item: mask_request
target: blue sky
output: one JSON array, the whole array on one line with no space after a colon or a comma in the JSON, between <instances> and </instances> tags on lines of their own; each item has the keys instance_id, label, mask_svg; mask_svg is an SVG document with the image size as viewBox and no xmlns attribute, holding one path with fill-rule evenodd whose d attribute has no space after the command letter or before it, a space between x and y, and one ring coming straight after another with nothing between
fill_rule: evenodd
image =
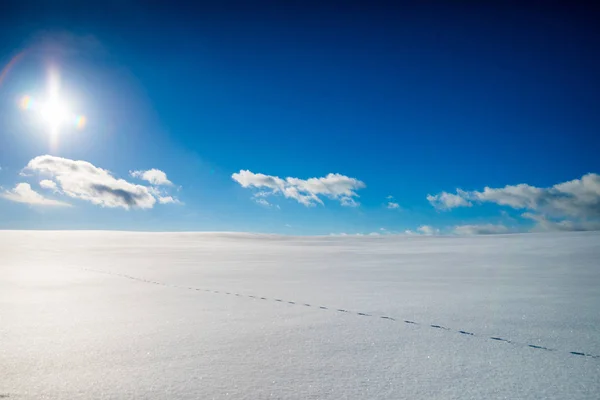
<instances>
[{"instance_id":1,"label":"blue sky","mask_svg":"<svg viewBox=\"0 0 600 400\"><path fill-rule=\"evenodd\" d=\"M473 5L453 6L433 3L359 4L272 6L228 3L184 9L149 8L126 2L93 9L88 5L25 7L16 2L0 12L0 58L3 68L0 92L0 229L85 229L247 231L292 234L367 233L500 233L535 230L583 230L600 228L600 122L598 107L600 37L590 10L553 7ZM79 130L63 124L54 140L36 110L22 110L18 104L25 95L44 103L51 70L60 77L60 96L75 114L86 115L86 128ZM162 170L171 184L144 181L143 170Z\"/></svg>"}]
</instances>

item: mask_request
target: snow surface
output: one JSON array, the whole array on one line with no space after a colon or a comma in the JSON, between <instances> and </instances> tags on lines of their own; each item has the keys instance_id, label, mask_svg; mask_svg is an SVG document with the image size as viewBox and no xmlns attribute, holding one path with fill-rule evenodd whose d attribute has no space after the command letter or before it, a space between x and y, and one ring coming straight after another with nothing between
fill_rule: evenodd
<instances>
[{"instance_id":1,"label":"snow surface","mask_svg":"<svg viewBox=\"0 0 600 400\"><path fill-rule=\"evenodd\" d=\"M476 237L288 237L242 234L5 231L0 235L0 397L12 399L268 399L600 399L600 233L529 234Z\"/></svg>"}]
</instances>

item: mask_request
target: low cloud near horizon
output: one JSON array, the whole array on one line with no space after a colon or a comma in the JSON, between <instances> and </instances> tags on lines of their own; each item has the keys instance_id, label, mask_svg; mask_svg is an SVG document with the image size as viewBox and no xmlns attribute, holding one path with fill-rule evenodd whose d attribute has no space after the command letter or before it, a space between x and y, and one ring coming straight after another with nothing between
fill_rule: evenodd
<instances>
[{"instance_id":1,"label":"low cloud near horizon","mask_svg":"<svg viewBox=\"0 0 600 400\"><path fill-rule=\"evenodd\" d=\"M522 217L536 222L535 230L595 230L600 229L600 174L588 173L580 178L565 182L556 184L550 187L542 188L526 184L508 185L502 188L494 188L486 187L481 191L466 191L457 189L455 194L444 192L434 195L428 195L427 200L438 210L445 211L460 207L470 207L475 204L490 203L512 208L526 210Z\"/></svg>"},{"instance_id":2,"label":"low cloud near horizon","mask_svg":"<svg viewBox=\"0 0 600 400\"><path fill-rule=\"evenodd\" d=\"M55 195L60 195L89 202L102 207L130 209L132 208L151 209L157 202L161 204L180 203L177 199L155 188L132 183L123 179L115 178L110 171L100 168L86 161L70 159L47 155L43 155L30 160L23 171L25 176L35 173L45 177L39 183L41 188L53 191ZM28 183L18 183L15 188L0 195L4 198L12 201L36 205L71 205L61 201L49 199L34 191ZM172 184L161 170L140 171L149 180L161 185Z\"/></svg>"},{"instance_id":3,"label":"low cloud near horizon","mask_svg":"<svg viewBox=\"0 0 600 400\"><path fill-rule=\"evenodd\" d=\"M248 170L240 170L240 172L232 174L232 179L245 188L255 188L260 190L254 194L254 197L264 198L272 195L282 195L286 198L294 199L299 203L308 207L318 205L316 204L324 205L323 201L319 196L339 201L342 206L351 207L356 207L360 204L354 199L359 195L355 192L367 186L360 180L335 173L330 173L324 177L316 178L310 178L305 180L293 177L281 178L277 176L272 176L259 173L254 173Z\"/></svg>"},{"instance_id":4,"label":"low cloud near horizon","mask_svg":"<svg viewBox=\"0 0 600 400\"><path fill-rule=\"evenodd\" d=\"M453 233L459 235L489 235L498 234L509 233L509 228L503 225L499 224L481 224L479 225L459 225L454 227Z\"/></svg>"},{"instance_id":5,"label":"low cloud near horizon","mask_svg":"<svg viewBox=\"0 0 600 400\"><path fill-rule=\"evenodd\" d=\"M23 203L33 205L68 207L72 206L68 203L47 198L32 189L29 183L18 183L13 189L4 191L0 196L1 197L14 202Z\"/></svg>"}]
</instances>

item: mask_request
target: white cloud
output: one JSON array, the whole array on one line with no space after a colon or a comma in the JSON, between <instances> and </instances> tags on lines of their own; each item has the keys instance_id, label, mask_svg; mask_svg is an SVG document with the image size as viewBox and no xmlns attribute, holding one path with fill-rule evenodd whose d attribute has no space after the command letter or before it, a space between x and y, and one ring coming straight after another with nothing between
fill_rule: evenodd
<instances>
[{"instance_id":1,"label":"white cloud","mask_svg":"<svg viewBox=\"0 0 600 400\"><path fill-rule=\"evenodd\" d=\"M162 204L183 204L179 200L171 196L160 196L160 195L156 197L159 203Z\"/></svg>"},{"instance_id":2,"label":"white cloud","mask_svg":"<svg viewBox=\"0 0 600 400\"><path fill-rule=\"evenodd\" d=\"M600 174L589 173L578 179L556 184L546 188L540 188L526 184L508 185L502 188L494 188L486 187L481 191L467 191L458 190L456 195L443 192L434 196L428 195L427 199L438 209L447 209L464 206L471 206L473 201L479 203L488 202L517 209L529 210L534 213L526 213L522 216L537 221L539 229L554 230L574 230L595 229L600 223Z\"/></svg>"},{"instance_id":3,"label":"white cloud","mask_svg":"<svg viewBox=\"0 0 600 400\"><path fill-rule=\"evenodd\" d=\"M352 198L350 197L342 197L340 200L341 205L347 207L357 207L361 204L357 202Z\"/></svg>"},{"instance_id":4,"label":"white cloud","mask_svg":"<svg viewBox=\"0 0 600 400\"><path fill-rule=\"evenodd\" d=\"M424 225L417 228L417 231L424 235L435 235L439 234L440 230L427 225Z\"/></svg>"},{"instance_id":5,"label":"white cloud","mask_svg":"<svg viewBox=\"0 0 600 400\"><path fill-rule=\"evenodd\" d=\"M172 183L167 177L166 173L160 170L156 169L152 169L148 170L130 171L130 176L137 178L147 181L154 185L172 185Z\"/></svg>"},{"instance_id":6,"label":"white cloud","mask_svg":"<svg viewBox=\"0 0 600 400\"><path fill-rule=\"evenodd\" d=\"M42 187L42 188L56 191L57 190L57 186L55 182L51 180L50 180L45 179L40 181L40 187Z\"/></svg>"},{"instance_id":7,"label":"white cloud","mask_svg":"<svg viewBox=\"0 0 600 400\"><path fill-rule=\"evenodd\" d=\"M255 198L254 201L258 204L267 207L271 207L272 205L266 199L262 198Z\"/></svg>"},{"instance_id":8,"label":"white cloud","mask_svg":"<svg viewBox=\"0 0 600 400\"><path fill-rule=\"evenodd\" d=\"M564 214L579 217L600 217L600 175L590 173L585 175L580 179L576 179L555 185L549 190L545 194L539 201L543 208L549 208L558 214Z\"/></svg>"},{"instance_id":9,"label":"white cloud","mask_svg":"<svg viewBox=\"0 0 600 400\"><path fill-rule=\"evenodd\" d=\"M444 192L434 196L428 195L427 199L435 206L441 203L441 208L451 208L471 205L471 201L482 202L490 202L518 209L527 209L546 213L557 217L566 216L582 218L595 217L600 217L600 175L591 173L585 175L580 179L576 179L546 188L539 188L526 184L508 185L503 188L493 188L485 187L483 191L475 191L467 192L459 189L455 195Z\"/></svg>"},{"instance_id":10,"label":"white cloud","mask_svg":"<svg viewBox=\"0 0 600 400\"><path fill-rule=\"evenodd\" d=\"M393 197L395 196L390 195L386 196L386 199L388 200L392 200L395 198Z\"/></svg>"},{"instance_id":11,"label":"white cloud","mask_svg":"<svg viewBox=\"0 0 600 400\"><path fill-rule=\"evenodd\" d=\"M70 197L87 201L105 207L119 207L127 209L134 207L139 208L152 208L156 202L155 198L147 187L130 183L122 179L114 178L109 171L99 168L88 162L79 160L78 161L46 155L34 158L26 166L25 170L49 175L53 177L62 193Z\"/></svg>"},{"instance_id":12,"label":"white cloud","mask_svg":"<svg viewBox=\"0 0 600 400\"><path fill-rule=\"evenodd\" d=\"M436 209L443 210L447 210L458 207L469 207L473 204L467 200L464 191L457 189L457 194L453 194L445 192L435 195L427 195L427 199Z\"/></svg>"},{"instance_id":13,"label":"white cloud","mask_svg":"<svg viewBox=\"0 0 600 400\"><path fill-rule=\"evenodd\" d=\"M256 173L256 174L248 170L242 170L238 173L232 174L232 179L239 183L243 188L271 189L268 191L262 190L256 193L259 197L265 197L270 195L281 194L287 198L293 199L306 206L314 206L318 204L324 204L319 195L335 200L339 201L342 206L356 207L360 204L353 198L359 197L356 191L367 186L357 179L338 174L331 173L324 177L318 178L310 178L305 180L291 177L283 178Z\"/></svg>"},{"instance_id":14,"label":"white cloud","mask_svg":"<svg viewBox=\"0 0 600 400\"><path fill-rule=\"evenodd\" d=\"M480 225L462 225L454 227L454 233L460 235L482 235L497 234L508 233L509 229L505 226L500 224L497 225L493 224L482 224Z\"/></svg>"},{"instance_id":15,"label":"white cloud","mask_svg":"<svg viewBox=\"0 0 600 400\"><path fill-rule=\"evenodd\" d=\"M160 204L183 204L181 201L171 195L169 195L167 191L159 187L153 186L149 186L151 187L147 187L149 193L153 195L157 199Z\"/></svg>"},{"instance_id":16,"label":"white cloud","mask_svg":"<svg viewBox=\"0 0 600 400\"><path fill-rule=\"evenodd\" d=\"M379 234L375 232L367 234L368 235L361 233L347 233L343 232L341 233L330 233L329 236L342 237L356 237L375 236L379 236Z\"/></svg>"},{"instance_id":17,"label":"white cloud","mask_svg":"<svg viewBox=\"0 0 600 400\"><path fill-rule=\"evenodd\" d=\"M389 209L396 209L400 208L399 204L394 202L388 202L387 207Z\"/></svg>"},{"instance_id":18,"label":"white cloud","mask_svg":"<svg viewBox=\"0 0 600 400\"><path fill-rule=\"evenodd\" d=\"M536 224L532 231L593 231L600 230L600 221L589 220L577 221L567 219L557 220L552 220L542 215L527 212L522 214L522 217L536 222Z\"/></svg>"},{"instance_id":19,"label":"white cloud","mask_svg":"<svg viewBox=\"0 0 600 400\"><path fill-rule=\"evenodd\" d=\"M259 173L255 174L248 170L239 170L241 172L232 174L232 178L237 182L244 188L252 187L261 188L265 187L274 190L283 190L285 185L285 181L279 177L275 177L266 175Z\"/></svg>"},{"instance_id":20,"label":"white cloud","mask_svg":"<svg viewBox=\"0 0 600 400\"><path fill-rule=\"evenodd\" d=\"M475 201L486 202L490 202L515 208L536 208L537 199L544 194L544 190L525 184L521 184L512 186L508 185L503 188L494 189L494 188L485 187L482 193L476 191L468 193Z\"/></svg>"},{"instance_id":21,"label":"white cloud","mask_svg":"<svg viewBox=\"0 0 600 400\"><path fill-rule=\"evenodd\" d=\"M0 196L8 200L21 203L44 206L64 206L69 207L72 205L61 201L49 199L34 191L28 183L18 183L14 189L0 193Z\"/></svg>"}]
</instances>

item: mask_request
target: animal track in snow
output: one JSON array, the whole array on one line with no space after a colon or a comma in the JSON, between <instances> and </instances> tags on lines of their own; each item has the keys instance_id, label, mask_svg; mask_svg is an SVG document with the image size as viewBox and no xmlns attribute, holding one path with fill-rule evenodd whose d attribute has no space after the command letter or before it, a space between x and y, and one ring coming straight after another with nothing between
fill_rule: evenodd
<instances>
[{"instance_id":1,"label":"animal track in snow","mask_svg":"<svg viewBox=\"0 0 600 400\"><path fill-rule=\"evenodd\" d=\"M270 300L266 297L260 297L253 295L247 295L239 293L222 292L214 290L169 284L150 280L125 274L85 268L73 268L65 267L63 268L74 269L120 277L144 283L149 283L162 286L187 290L202 291L209 293L227 295L233 295L237 297L244 297L254 299L260 299L266 301L272 301L282 303L287 303L291 305L296 305L300 304L307 307L312 307L311 303L298 303L295 301L289 301L281 299L274 299ZM395 322L399 321L407 324L428 326L432 328L451 332L455 332L467 336L484 338L485 337L463 330L455 330L436 324L430 324L428 325L409 320L398 320L392 317L386 316L378 316L362 312L354 312L355 315L366 317L374 317ZM486 338L491 340L504 342L512 345L531 348L532 349L548 351L558 351L544 346L529 344L523 344L499 337L493 336ZM600 359L600 355L595 355L577 351L563 352L563 354L567 354L598 359ZM324 306L319 306L318 309L331 310L343 313L350 313L350 311L345 309L331 308Z\"/></svg>"}]
</instances>

